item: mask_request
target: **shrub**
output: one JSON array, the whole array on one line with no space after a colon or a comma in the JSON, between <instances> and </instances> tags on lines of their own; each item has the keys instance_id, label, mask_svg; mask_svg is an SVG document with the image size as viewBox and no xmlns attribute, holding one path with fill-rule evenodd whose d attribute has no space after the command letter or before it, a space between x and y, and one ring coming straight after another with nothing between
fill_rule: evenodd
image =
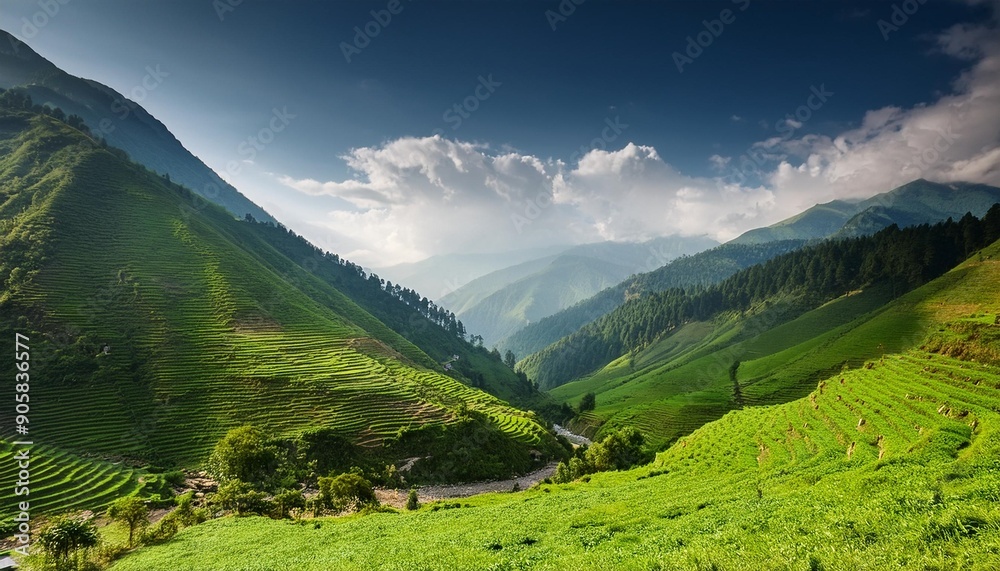
<instances>
[{"instance_id":1,"label":"shrub","mask_svg":"<svg viewBox=\"0 0 1000 571\"><path fill-rule=\"evenodd\" d=\"M231 429L216 446L209 460L209 468L212 474L222 482L237 480L259 487L264 487L275 478L281 463L279 449L267 440L262 431L249 425Z\"/></svg>"},{"instance_id":2,"label":"shrub","mask_svg":"<svg viewBox=\"0 0 1000 571\"><path fill-rule=\"evenodd\" d=\"M55 560L57 568L62 568L77 551L95 547L99 541L99 537L97 529L93 522L70 516L63 516L52 520L37 536L37 540L47 554L52 556Z\"/></svg>"},{"instance_id":3,"label":"shrub","mask_svg":"<svg viewBox=\"0 0 1000 571\"><path fill-rule=\"evenodd\" d=\"M418 496L417 492L415 488L411 488L409 492L406 505L406 509L411 511L419 509L419 503Z\"/></svg>"},{"instance_id":4,"label":"shrub","mask_svg":"<svg viewBox=\"0 0 1000 571\"><path fill-rule=\"evenodd\" d=\"M594 471L624 470L648 461L650 457L642 450L646 440L639 431L631 427L627 427L607 435L604 439L588 448L586 455L587 463L592 466Z\"/></svg>"},{"instance_id":5,"label":"shrub","mask_svg":"<svg viewBox=\"0 0 1000 571\"><path fill-rule=\"evenodd\" d=\"M267 499L266 494L255 490L250 484L239 480L230 480L220 485L218 490L214 497L214 501L224 509L234 511L239 515L248 515L252 514L265 515L273 510L274 504Z\"/></svg>"},{"instance_id":6,"label":"shrub","mask_svg":"<svg viewBox=\"0 0 1000 571\"><path fill-rule=\"evenodd\" d=\"M378 501L375 495L371 482L356 473L347 473L332 477L324 477L319 479L319 499L321 506L338 512L353 509L357 510L370 505L378 506Z\"/></svg>"},{"instance_id":7,"label":"shrub","mask_svg":"<svg viewBox=\"0 0 1000 571\"><path fill-rule=\"evenodd\" d=\"M193 508L193 492L188 492L176 498L175 502L177 506L174 512L181 523L185 526L193 525L200 523L198 515Z\"/></svg>"},{"instance_id":8,"label":"shrub","mask_svg":"<svg viewBox=\"0 0 1000 571\"><path fill-rule=\"evenodd\" d=\"M274 496L273 501L275 508L275 514L277 518L288 518L291 509L304 509L306 505L305 497L300 490L284 490Z\"/></svg>"},{"instance_id":9,"label":"shrub","mask_svg":"<svg viewBox=\"0 0 1000 571\"><path fill-rule=\"evenodd\" d=\"M184 485L185 480L185 476L184 471L172 471L164 474L164 480L169 484L176 487L180 487Z\"/></svg>"}]
</instances>

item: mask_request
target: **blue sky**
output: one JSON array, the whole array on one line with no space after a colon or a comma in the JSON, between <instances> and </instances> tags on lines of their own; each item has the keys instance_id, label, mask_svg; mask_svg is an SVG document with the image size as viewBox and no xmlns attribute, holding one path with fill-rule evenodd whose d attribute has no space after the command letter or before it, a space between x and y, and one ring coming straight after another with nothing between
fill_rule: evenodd
<instances>
[{"instance_id":1,"label":"blue sky","mask_svg":"<svg viewBox=\"0 0 1000 571\"><path fill-rule=\"evenodd\" d=\"M99 81L133 97L170 128L188 148L254 200L315 241L368 264L381 265L461 250L489 250L604 239L638 239L664 233L708 233L721 239L780 218L818 201L885 191L906 176L861 177L869 183L840 188L853 174L816 144L862 130L864 136L844 139L855 146L891 127L898 132L924 110L970 90L962 81L993 54L979 29L996 27L992 5L955 2L766 2L759 0L712 2L545 2L308 2L180 0L131 2L111 0L4 0L0 24L67 72ZM276 109L295 117L248 161L250 139L267 127ZM949 146L949 164L969 160L993 140L986 138ZM153 91L136 91L150 65L169 74ZM703 46L679 71L675 60L700 33ZM25 25L49 4L60 7L37 31ZM751 148L767 159L751 169L733 169ZM952 179L934 162L917 169ZM805 171L826 170L789 186L805 164ZM732 203L736 209L719 214L712 202ZM887 31L878 20L891 22L896 9L898 29ZM375 23L372 11L392 17L385 25ZM378 35L354 41L366 25ZM502 226L482 225L483 218L503 218ZM920 147L909 139L909 156L919 155ZM359 48L344 58L345 42ZM979 85L993 81L979 72ZM990 183L989 168L978 174Z\"/></svg>"}]
</instances>

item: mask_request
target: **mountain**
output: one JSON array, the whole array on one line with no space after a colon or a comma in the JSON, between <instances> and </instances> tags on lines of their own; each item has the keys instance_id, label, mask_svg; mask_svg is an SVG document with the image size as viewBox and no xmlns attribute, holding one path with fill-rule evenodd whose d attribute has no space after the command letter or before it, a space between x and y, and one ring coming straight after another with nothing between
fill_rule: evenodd
<instances>
[{"instance_id":1,"label":"mountain","mask_svg":"<svg viewBox=\"0 0 1000 571\"><path fill-rule=\"evenodd\" d=\"M542 248L532 248L505 252L437 255L418 262L373 268L380 276L398 283L403 283L419 291L424 292L435 300L439 300L472 281L485 275L505 268L555 255L570 247L562 245Z\"/></svg>"},{"instance_id":2,"label":"mountain","mask_svg":"<svg viewBox=\"0 0 1000 571\"><path fill-rule=\"evenodd\" d=\"M838 201L815 206L800 214L770 227L753 230L715 249L675 261L660 269L633 277L578 304L522 329L499 343L501 350L512 350L518 355L529 355L566 336L618 307L630 297L649 292L656 292L675 287L704 286L719 282L739 270L802 246L809 241L832 237L842 238L868 235L894 224L901 227L938 222L949 217L959 218L968 212L981 217L993 203L1000 201L1000 188L964 182L940 184L921 179L857 203Z\"/></svg>"},{"instance_id":3,"label":"mountain","mask_svg":"<svg viewBox=\"0 0 1000 571\"><path fill-rule=\"evenodd\" d=\"M639 243L607 242L576 246L556 255L533 260L490 273L469 283L439 300L442 305L451 309L465 324L469 331L483 336L485 345L490 346L527 325L559 311L622 281L627 276L660 266L678 257L693 254L716 245L715 241L705 237L690 237L670 236Z\"/></svg>"},{"instance_id":4,"label":"mountain","mask_svg":"<svg viewBox=\"0 0 1000 571\"><path fill-rule=\"evenodd\" d=\"M414 479L463 480L504 476L533 468L541 458L560 456L562 449L535 417L471 385L511 382L510 392L529 394L532 389L483 349L474 349L459 338L455 323L441 311L407 304L410 294L392 290L335 255L300 256L304 241L279 225L235 219L220 207L185 208L196 197L188 190L94 142L86 134L43 113L0 109L0 331L12 340L17 332L29 340L31 360L31 437L51 448L53 467L75 458L97 456L144 466L198 468L227 429L249 423L262 428L272 438L320 454L334 440L341 461L375 469L416 456ZM426 345L442 335L452 335L454 346L465 345L465 356L444 367L447 344L430 355L342 292L348 290L376 311L409 324L408 334ZM58 484L67 503L84 492L58 478L37 483ZM12 438L13 413L1 412L4 440ZM0 357L0 366L14 371L13 353Z\"/></svg>"},{"instance_id":5,"label":"mountain","mask_svg":"<svg viewBox=\"0 0 1000 571\"><path fill-rule=\"evenodd\" d=\"M727 411L745 406L786 402L807 394L818 380L883 353L908 349L933 330L927 329L903 294L941 275L964 259L990 266L996 247L980 250L1000 238L1000 207L997 203L981 221L968 214L959 221L902 229L892 226L872 236L816 244L744 270L713 287L692 293L670 290L637 298L521 363L522 367L557 399L572 402L588 393L596 393L596 409L577 422L606 430L624 424L639 427L660 443L667 443ZM992 303L995 297L986 288L979 294ZM979 334L992 338L996 333L985 331Z\"/></svg>"},{"instance_id":6,"label":"mountain","mask_svg":"<svg viewBox=\"0 0 1000 571\"><path fill-rule=\"evenodd\" d=\"M234 217L243 218L247 213L261 221L275 221L272 217L226 182L181 144L166 127L138 104L112 89L97 82L73 76L63 71L8 33L0 29L0 89L16 88L30 95L34 103L62 109L66 114L80 116L94 135L127 152L130 158L158 173L168 175L172 181L184 185L200 196L227 209ZM144 88L164 80L167 75L151 67L147 72L149 80Z\"/></svg>"},{"instance_id":7,"label":"mountain","mask_svg":"<svg viewBox=\"0 0 1000 571\"><path fill-rule=\"evenodd\" d=\"M993 204L1000 200L1000 189L986 185L963 182L945 184L919 179L892 190L861 201L853 202L838 200L814 206L797 215L768 227L749 231L730 242L737 244L756 244L779 240L797 239L804 240L872 234L893 224L903 227L940 221L950 217L959 218L967 212L981 216Z\"/></svg>"},{"instance_id":8,"label":"mountain","mask_svg":"<svg viewBox=\"0 0 1000 571\"><path fill-rule=\"evenodd\" d=\"M701 287L717 283L742 269L804 246L804 241L789 240L762 244L726 244L689 256L682 256L653 271L632 276L625 280L567 308L526 326L498 343L502 351L511 350L517 355L526 356L536 352L566 336L615 309L630 299L646 293L656 292L671 288Z\"/></svg>"},{"instance_id":9,"label":"mountain","mask_svg":"<svg viewBox=\"0 0 1000 571\"><path fill-rule=\"evenodd\" d=\"M600 473L566 484L542 484L520 493L480 495L463 500L462 506L435 501L415 512L347 518L322 531L263 518L223 518L184 530L182 538L132 552L113 567L114 571L164 571L176 569L178 560L198 569L230 569L247 560L267 560L272 566L308 571L357 567L357 561L390 561L399 568L468 570L490 568L552 569L722 569L741 571L765 569L1000 569L997 539L1000 438L1000 342L994 322L1000 311L1000 244L996 243L954 269L873 313L857 308L858 321L811 344L816 348L842 337L845 352L860 348L847 366L810 379L800 398L778 405L745 407L685 434L647 466L626 471ZM742 385L746 367L760 364L762 373L783 368L783 358L757 363L748 351L736 375ZM674 411L695 414L709 390L678 401ZM808 328L774 330L769 343L796 344L795 336ZM609 413L615 405L612 395L598 396L599 410ZM896 348L877 349L878 340L900 340ZM728 359L722 363L724 381L728 384ZM662 425L686 416L660 417ZM668 382L683 388L679 374ZM909 324L904 336L895 327Z\"/></svg>"}]
</instances>

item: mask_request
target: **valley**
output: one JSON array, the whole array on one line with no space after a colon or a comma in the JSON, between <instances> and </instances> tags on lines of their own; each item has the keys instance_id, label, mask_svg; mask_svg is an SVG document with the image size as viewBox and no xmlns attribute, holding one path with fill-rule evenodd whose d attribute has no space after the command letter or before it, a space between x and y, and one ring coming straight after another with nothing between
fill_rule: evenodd
<instances>
[{"instance_id":1,"label":"valley","mask_svg":"<svg viewBox=\"0 0 1000 571\"><path fill-rule=\"evenodd\" d=\"M0 373L8 400L0 403L0 568L33 571L497 571L658 570L727 571L1000 570L1000 42L1000 3L921 3L902 24L879 3L683 2L461 3L216 3L199 12L178 2L104 3L11 3L0 10L0 335Z\"/></svg>"}]
</instances>

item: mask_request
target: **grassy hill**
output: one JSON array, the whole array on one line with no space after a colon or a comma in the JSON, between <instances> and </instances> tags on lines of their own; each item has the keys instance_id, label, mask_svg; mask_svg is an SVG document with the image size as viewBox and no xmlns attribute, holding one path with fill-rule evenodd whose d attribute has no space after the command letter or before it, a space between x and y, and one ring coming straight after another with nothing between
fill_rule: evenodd
<instances>
[{"instance_id":1,"label":"grassy hill","mask_svg":"<svg viewBox=\"0 0 1000 571\"><path fill-rule=\"evenodd\" d=\"M657 444L667 444L733 409L754 405L781 403L803 396L821 379L847 368L857 367L864 360L915 347L929 334L931 325L941 320L924 315L928 307L945 303L962 288L963 271L954 271L889 303L896 296L892 285L879 282L839 297L817 307L800 294L785 294L762 301L741 312L723 312L710 320L689 322L654 342L617 359L591 375L549 391L558 400L575 403L586 393L596 393L597 409L574 421L576 429L594 434L624 425L637 426ZM966 295L970 301L993 302L997 296L987 288ZM998 256L995 245L972 256L977 260L992 260Z\"/></svg>"},{"instance_id":2,"label":"grassy hill","mask_svg":"<svg viewBox=\"0 0 1000 571\"><path fill-rule=\"evenodd\" d=\"M334 288L320 271L312 273L268 242L269 226L238 221L213 204L191 209L192 193L89 142L82 133L48 117L22 112L2 112L0 118L0 332L11 338L15 330L31 337L33 383L31 387L31 437L56 449L171 467L197 467L227 429L249 422L263 427L274 438L293 438L307 429L328 428L364 449L372 459L392 461L421 452L394 445L398 438L423 427L441 426L446 437L471 416L484 422L486 432L511 443L518 451L508 464L512 470L531 468L530 449L559 453L553 438L535 418L464 382L461 373L446 374L440 363ZM0 422L11 431L11 411L2 411ZM12 355L3 355L0 367L13 370ZM449 462L442 454L426 462Z\"/></svg>"},{"instance_id":3,"label":"grassy hill","mask_svg":"<svg viewBox=\"0 0 1000 571\"><path fill-rule=\"evenodd\" d=\"M983 571L1000 567L1000 347L997 321L1000 308L1000 242L949 273L902 298L871 319L868 332L856 327L841 337L873 340L868 334L910 313L916 324L900 347L820 379L805 397L776 406L747 406L684 436L646 468L594 475L588 482L539 486L527 492L478 496L453 505L431 504L416 512L341 518L305 525L259 518L225 518L187 529L165 545L144 548L114 565L115 571L213 569L460 569L627 569L757 570L762 569L963 569Z\"/></svg>"},{"instance_id":4,"label":"grassy hill","mask_svg":"<svg viewBox=\"0 0 1000 571\"><path fill-rule=\"evenodd\" d=\"M709 285L720 282L740 270L801 247L806 243L799 241L781 241L764 244L739 245L727 244L688 256L682 256L652 271L635 275L586 299L541 320L530 324L499 342L500 350L511 350L519 356L527 356L540 350L614 310L630 299L640 295L657 292L672 288Z\"/></svg>"}]
</instances>

